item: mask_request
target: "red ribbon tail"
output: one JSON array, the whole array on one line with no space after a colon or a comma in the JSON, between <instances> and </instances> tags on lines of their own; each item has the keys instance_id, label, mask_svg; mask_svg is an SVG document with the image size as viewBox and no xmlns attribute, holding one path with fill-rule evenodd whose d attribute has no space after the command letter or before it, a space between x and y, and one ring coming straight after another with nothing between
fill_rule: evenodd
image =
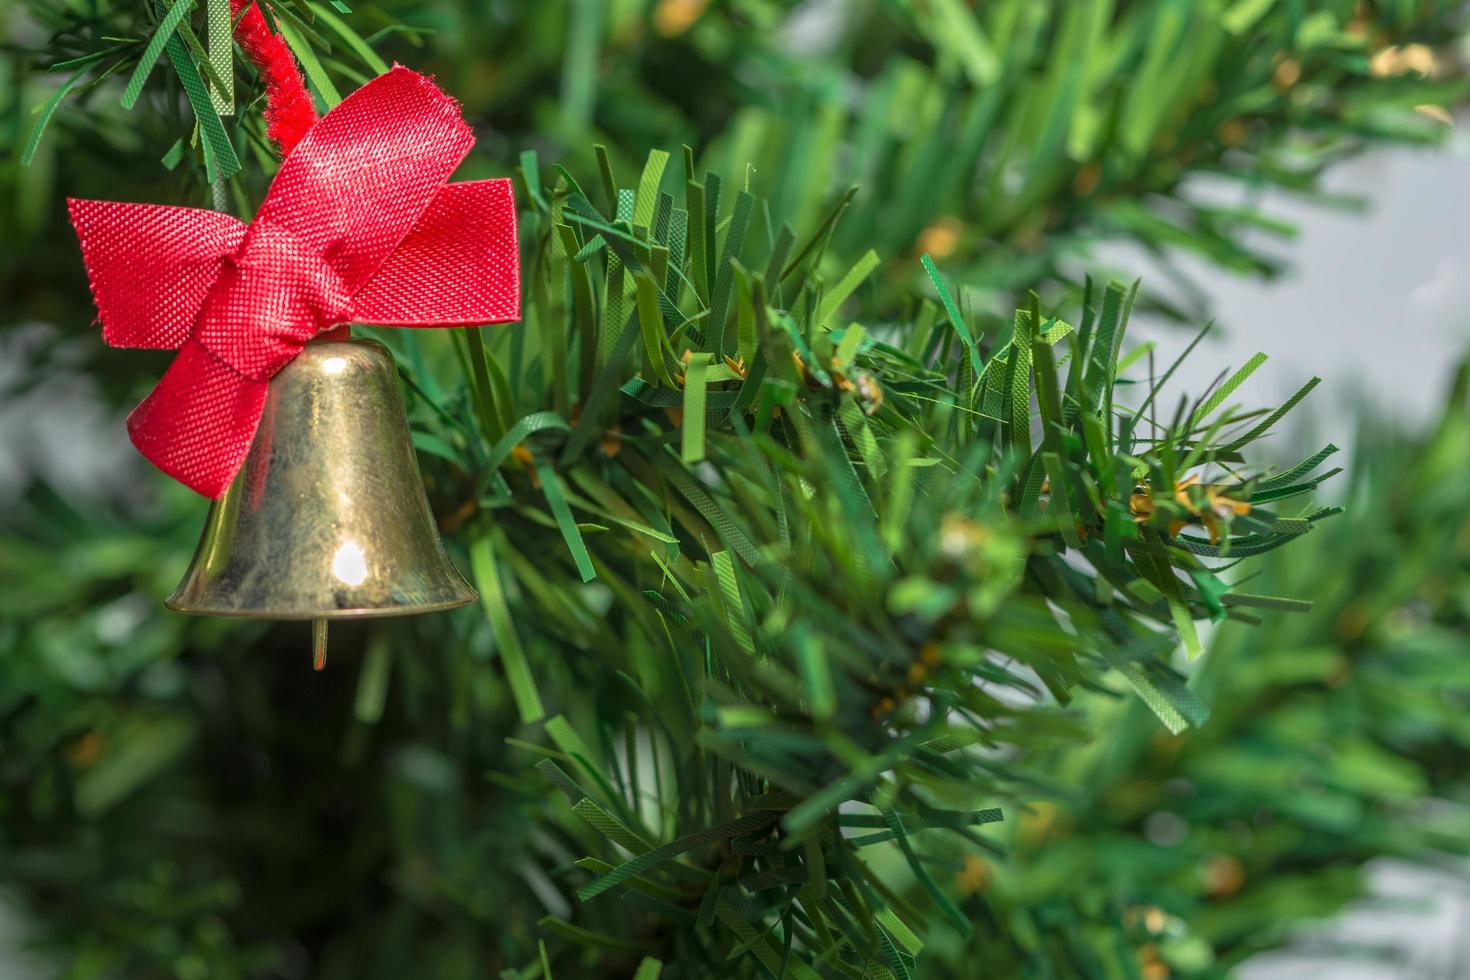
<instances>
[{"instance_id":1,"label":"red ribbon tail","mask_svg":"<svg viewBox=\"0 0 1470 980\"><path fill-rule=\"evenodd\" d=\"M134 445L154 466L212 500L222 496L243 464L259 425L269 382L249 380L218 359L195 339L185 343L157 386L128 418L128 429Z\"/></svg>"}]
</instances>

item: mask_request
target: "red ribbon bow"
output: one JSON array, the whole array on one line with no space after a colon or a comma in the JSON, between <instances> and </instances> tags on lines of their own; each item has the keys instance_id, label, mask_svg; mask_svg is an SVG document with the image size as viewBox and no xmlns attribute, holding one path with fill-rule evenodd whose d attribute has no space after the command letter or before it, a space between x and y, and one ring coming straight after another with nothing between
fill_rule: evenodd
<instances>
[{"instance_id":1,"label":"red ribbon bow","mask_svg":"<svg viewBox=\"0 0 1470 980\"><path fill-rule=\"evenodd\" d=\"M314 125L284 161L251 225L223 213L189 208L83 200L69 202L108 345L179 350L160 383L127 419L131 439L143 455L168 474L212 499L222 495L244 462L260 420L269 380L319 332L347 322L426 327L486 324L519 319L519 277L515 207L508 179L446 183L475 141L455 103L423 76L399 66L361 87Z\"/></svg>"}]
</instances>

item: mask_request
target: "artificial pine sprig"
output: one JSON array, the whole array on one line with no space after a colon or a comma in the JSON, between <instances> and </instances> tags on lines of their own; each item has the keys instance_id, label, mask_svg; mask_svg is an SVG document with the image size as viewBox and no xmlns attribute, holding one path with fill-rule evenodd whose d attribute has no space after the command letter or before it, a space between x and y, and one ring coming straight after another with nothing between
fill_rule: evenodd
<instances>
[{"instance_id":1,"label":"artificial pine sprig","mask_svg":"<svg viewBox=\"0 0 1470 980\"><path fill-rule=\"evenodd\" d=\"M1418 436L1366 418L1354 442L1360 448L1349 479L1347 516L1263 567L1257 587L1279 594L1312 595L1309 611L1282 597L1262 602L1265 628L1226 626L1216 636L1195 684L1212 709L1211 723L1186 739L1158 739L1156 721L1136 705L1093 699L1088 707L1108 735L1083 751L1027 753L1045 775L1077 791L999 828L1009 859L974 863L977 872L956 882L965 909L992 916L997 927L931 945L924 976L969 978L975 962L989 963L997 975L1140 974L1189 978L1220 977L1260 951L1301 942L1308 925L1376 892L1370 866L1390 856L1398 863L1441 869L1470 853L1463 758L1469 736L1464 721L1470 681L1465 642L1470 626L1470 484L1454 476L1470 463L1470 366L1462 362L1440 417ZM1360 936L1348 927L1308 939L1317 970L1405 960L1410 929ZM1403 923L1448 895L1435 878L1397 871L1398 880L1422 890ZM1432 960L1449 975L1465 972L1463 952L1443 949Z\"/></svg>"},{"instance_id":2,"label":"artificial pine sprig","mask_svg":"<svg viewBox=\"0 0 1470 980\"><path fill-rule=\"evenodd\" d=\"M522 159L529 302L524 327L467 333L464 401L416 389L420 445L466 446L455 468L431 470L435 492L470 504L455 509L521 718L550 737L537 768L564 794L572 816L622 850L594 845L566 884L583 904L575 917L544 920L548 932L601 949L623 934L614 894L649 906L673 929L715 930L737 958L810 976L818 963L908 976L927 914L898 899L868 848L892 843L934 910L963 932L971 925L930 869L932 829L993 849L978 829L1045 782L1006 759L1005 748L1085 738L1085 718L1065 710L1079 690L1127 683L1174 733L1208 713L1170 661L1177 643L1197 653L1196 619L1245 619L1260 597L1235 593L1196 553L1272 548L1306 532L1318 515L1288 519L1255 504L1241 452L1270 428L1212 395L1160 427L1123 401L1118 370L1135 290L1113 283L1085 304L1079 326L1042 314L1035 296L1005 334L987 335L939 276L915 323L846 321L841 310L877 263L866 258L831 282L819 270L846 196L808 239L778 234L748 190L724 208L720 179L684 177L684 207L664 190L666 154L653 153L634 189L604 170L605 213L564 169L547 185L533 154ZM626 715L558 714L565 686L592 683L637 692ZM422 357L414 335L393 336L408 364ZM555 805L541 819L581 840Z\"/></svg>"}]
</instances>

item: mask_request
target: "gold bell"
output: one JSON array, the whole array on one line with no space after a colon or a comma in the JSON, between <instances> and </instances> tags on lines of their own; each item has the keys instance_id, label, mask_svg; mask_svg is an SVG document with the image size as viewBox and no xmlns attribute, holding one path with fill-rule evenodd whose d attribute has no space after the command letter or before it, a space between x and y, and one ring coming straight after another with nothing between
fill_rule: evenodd
<instances>
[{"instance_id":1,"label":"gold bell","mask_svg":"<svg viewBox=\"0 0 1470 980\"><path fill-rule=\"evenodd\" d=\"M324 665L327 620L410 614L448 609L472 602L478 595L449 562L430 510L412 446L392 358L384 346L367 338L311 343L270 381L260 425L243 467L225 494L212 505L192 565L165 605L192 614L312 621L316 668Z\"/></svg>"}]
</instances>

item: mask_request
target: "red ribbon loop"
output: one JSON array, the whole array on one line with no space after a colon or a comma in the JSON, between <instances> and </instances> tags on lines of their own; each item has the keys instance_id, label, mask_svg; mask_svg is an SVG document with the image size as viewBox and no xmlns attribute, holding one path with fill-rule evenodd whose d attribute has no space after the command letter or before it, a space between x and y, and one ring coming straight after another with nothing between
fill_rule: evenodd
<instances>
[{"instance_id":1,"label":"red ribbon loop","mask_svg":"<svg viewBox=\"0 0 1470 980\"><path fill-rule=\"evenodd\" d=\"M247 228L228 215L191 209L77 200L69 201L107 343L118 347L178 348L179 353L159 384L129 418L129 434L144 456L175 478L212 499L222 495L243 463L259 423L267 383L315 334L350 320L400 326L450 326L505 322L519 319L519 274L514 202L507 179L446 184L474 141L455 104L424 77L398 66L356 91L317 123L284 161L255 219Z\"/></svg>"}]
</instances>

